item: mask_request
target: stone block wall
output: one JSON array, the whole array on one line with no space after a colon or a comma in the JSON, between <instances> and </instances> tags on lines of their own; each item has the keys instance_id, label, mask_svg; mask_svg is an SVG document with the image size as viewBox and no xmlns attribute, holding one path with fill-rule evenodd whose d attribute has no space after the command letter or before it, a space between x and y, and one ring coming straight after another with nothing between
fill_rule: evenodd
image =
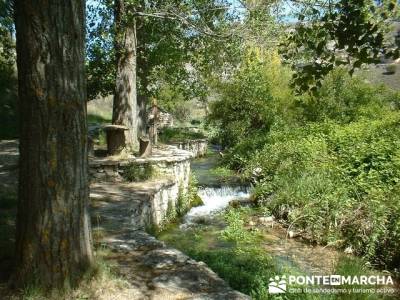
<instances>
[{"instance_id":1,"label":"stone block wall","mask_svg":"<svg viewBox=\"0 0 400 300\"><path fill-rule=\"evenodd\" d=\"M120 224L127 227L141 229L161 226L165 222L169 209L176 210L179 195L188 191L190 176L190 160L193 156L190 152L178 149L175 147L169 147L168 151L161 151L148 158L134 158L118 161L113 161L105 159L92 160L90 164L90 173L92 178L91 191L91 198L95 204L101 204L99 208L94 208L100 210L106 224L107 214L105 210L120 211ZM126 167L132 164L151 164L157 177L143 182L126 182L121 175Z\"/></svg>"},{"instance_id":2,"label":"stone block wall","mask_svg":"<svg viewBox=\"0 0 400 300\"><path fill-rule=\"evenodd\" d=\"M181 142L174 143L173 145L180 149L188 151L192 153L194 157L201 157L206 155L208 147L208 143L207 139L199 139L195 140L188 140Z\"/></svg>"}]
</instances>

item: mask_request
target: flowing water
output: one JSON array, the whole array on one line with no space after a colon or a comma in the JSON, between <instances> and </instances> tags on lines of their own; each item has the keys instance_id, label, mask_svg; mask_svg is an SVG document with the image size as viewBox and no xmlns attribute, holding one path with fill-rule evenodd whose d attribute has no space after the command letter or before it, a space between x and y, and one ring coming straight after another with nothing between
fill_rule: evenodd
<instances>
[{"instance_id":1,"label":"flowing water","mask_svg":"<svg viewBox=\"0 0 400 300\"><path fill-rule=\"evenodd\" d=\"M202 187L197 191L204 204L191 209L182 220L180 225L171 227L160 235L161 239L171 243L177 248L188 249L219 249L233 245L221 241L220 235L226 224L219 213L229 206L232 200L245 201L251 197L251 188L244 186L221 184L221 181L209 171L215 164L217 160L215 155L208 158L197 160L192 163L192 168ZM280 271L291 270L299 274L316 275L325 275L334 274L338 262L349 256L341 252L325 247L313 245L304 240L288 238L287 230L274 221L267 225L260 225L257 221L244 226L249 230L257 230L261 237L260 245L271 257ZM251 216L252 220L256 220L260 218L259 212ZM361 265L362 261L356 262Z\"/></svg>"},{"instance_id":2,"label":"flowing water","mask_svg":"<svg viewBox=\"0 0 400 300\"><path fill-rule=\"evenodd\" d=\"M261 244L267 252L271 254L276 262L283 268L290 267L309 274L329 274L333 269L341 255L339 252L319 246L312 245L295 239L289 239L286 230L277 223L271 223L271 226L258 226L257 228L263 237ZM189 228L198 228L206 226L209 232L222 230L223 226L219 217L218 213L228 207L230 201L235 200L245 200L250 198L251 194L249 187L241 186L222 186L220 187L209 187L201 188L198 193L203 201L204 205L192 208L183 219L180 226L174 230L185 230Z\"/></svg>"},{"instance_id":3,"label":"flowing water","mask_svg":"<svg viewBox=\"0 0 400 300\"><path fill-rule=\"evenodd\" d=\"M198 194L203 201L203 205L197 207L193 207L185 216L182 225L195 224L198 219L203 220L204 218L211 217L216 213L219 212L228 206L230 201L234 200L247 199L250 197L250 190L248 187L238 186L234 187L228 186L223 186L219 187L209 187L201 188L198 192ZM186 227L182 226L181 228Z\"/></svg>"}]
</instances>

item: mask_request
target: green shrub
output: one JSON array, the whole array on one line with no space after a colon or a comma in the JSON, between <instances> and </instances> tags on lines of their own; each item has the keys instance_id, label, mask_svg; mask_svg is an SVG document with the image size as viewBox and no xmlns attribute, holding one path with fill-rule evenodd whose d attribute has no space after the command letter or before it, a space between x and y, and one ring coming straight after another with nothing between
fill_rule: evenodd
<instances>
[{"instance_id":1,"label":"green shrub","mask_svg":"<svg viewBox=\"0 0 400 300\"><path fill-rule=\"evenodd\" d=\"M108 145L107 144L107 139L106 134L104 130L100 130L98 136L98 144L102 146Z\"/></svg>"},{"instance_id":2,"label":"green shrub","mask_svg":"<svg viewBox=\"0 0 400 300\"><path fill-rule=\"evenodd\" d=\"M197 180L193 173L190 174L188 189L186 193L185 194L180 186L176 209L178 218L179 217L183 217L188 211L191 207L193 207L203 205L203 201L202 200L198 195Z\"/></svg>"},{"instance_id":3,"label":"green shrub","mask_svg":"<svg viewBox=\"0 0 400 300\"><path fill-rule=\"evenodd\" d=\"M366 256L369 260L387 267L398 268L400 239L400 209L399 185L400 177L400 114L391 113L381 120L369 120L365 119L345 125L341 125L331 122L312 124L294 130L271 133L269 143L250 160L246 171L249 176L256 167L262 170L255 192L259 205L265 205L278 217L284 219L291 225L308 232L314 240L324 244L333 243L345 248L350 247L358 254Z\"/></svg>"},{"instance_id":4,"label":"green shrub","mask_svg":"<svg viewBox=\"0 0 400 300\"><path fill-rule=\"evenodd\" d=\"M261 94L258 99L255 95L247 98L253 103L249 106L247 102L243 100L238 91L229 94L230 88L225 94L223 89L222 99L214 104L210 118L212 123L220 125L219 135L213 134L214 140L230 147L225 151L224 162L228 167L239 170L245 167L250 159L268 143L273 144L278 134L285 133L279 137L283 140L301 134L304 126L309 130L314 130L323 125L326 129L320 128L325 134L330 129L323 124L332 123L346 124L363 119L378 119L383 115L389 114L400 106L400 94L381 86L374 86L365 82L358 78L351 78L344 69L336 70L326 78L316 96L303 96L295 98L286 92L287 86L283 76L283 83L278 85L287 97L284 101L279 93L264 87L263 89L257 86L271 86L270 76L262 75L268 68L269 64L260 64L247 71L257 74L256 78L261 78L256 84L250 85L246 84L240 85L241 81L230 83L245 93L250 93L249 89L254 89ZM263 126L252 127L248 125L254 117L261 116L263 109L267 109L267 115L259 118L269 122L267 127ZM305 126L313 122L315 126ZM266 101L267 97L271 102Z\"/></svg>"},{"instance_id":5,"label":"green shrub","mask_svg":"<svg viewBox=\"0 0 400 300\"><path fill-rule=\"evenodd\" d=\"M205 137L204 133L200 132L198 132L183 128L164 128L161 132L159 136L160 141L167 144L170 143L183 142L189 140L202 139L206 138Z\"/></svg>"},{"instance_id":6,"label":"green shrub","mask_svg":"<svg viewBox=\"0 0 400 300\"><path fill-rule=\"evenodd\" d=\"M296 113L297 118L306 121L319 122L325 120L334 120L341 123L347 123L355 121L365 117L373 119L390 110L389 103L395 101L399 98L398 94L383 86L375 86L368 83L357 77L350 77L345 69L338 68L331 73L324 81L316 96L305 96L298 99L297 104L298 111Z\"/></svg>"},{"instance_id":7,"label":"green shrub","mask_svg":"<svg viewBox=\"0 0 400 300\"><path fill-rule=\"evenodd\" d=\"M133 163L124 168L123 173L123 177L127 180L131 182L138 182L147 180L153 177L153 176L155 172L153 167L150 163L138 164Z\"/></svg>"},{"instance_id":8,"label":"green shrub","mask_svg":"<svg viewBox=\"0 0 400 300\"><path fill-rule=\"evenodd\" d=\"M256 49L250 49L244 59L240 67L235 73L230 81L221 83L218 88L220 97L217 101L210 103L210 107L211 111L208 117L208 122L219 130L218 138L223 146L228 147L232 147L248 136L263 133L267 133L278 115L284 113L289 117L288 109L291 105L293 98L289 85L290 73L281 64L278 56L272 52L267 52L263 53Z\"/></svg>"}]
</instances>

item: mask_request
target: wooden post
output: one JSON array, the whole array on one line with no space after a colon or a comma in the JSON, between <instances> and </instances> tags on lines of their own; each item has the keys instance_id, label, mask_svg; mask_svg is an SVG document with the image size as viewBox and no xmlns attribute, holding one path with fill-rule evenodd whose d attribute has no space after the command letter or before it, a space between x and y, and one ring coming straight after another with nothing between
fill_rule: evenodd
<instances>
[{"instance_id":1,"label":"wooden post","mask_svg":"<svg viewBox=\"0 0 400 300\"><path fill-rule=\"evenodd\" d=\"M139 155L141 157L146 157L150 155L152 151L151 142L149 138L144 136L141 136L139 140L140 144Z\"/></svg>"},{"instance_id":2,"label":"wooden post","mask_svg":"<svg viewBox=\"0 0 400 300\"><path fill-rule=\"evenodd\" d=\"M151 112L149 116L150 134L150 138L151 142L155 145L157 145L158 140L158 136L157 127L159 120L159 110L158 108L156 99L153 99L152 103L152 107Z\"/></svg>"}]
</instances>

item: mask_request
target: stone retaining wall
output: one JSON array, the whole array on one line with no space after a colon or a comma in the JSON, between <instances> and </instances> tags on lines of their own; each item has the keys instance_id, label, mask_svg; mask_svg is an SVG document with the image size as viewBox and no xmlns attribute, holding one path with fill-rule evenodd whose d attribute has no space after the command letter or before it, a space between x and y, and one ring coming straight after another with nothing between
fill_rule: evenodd
<instances>
[{"instance_id":1,"label":"stone retaining wall","mask_svg":"<svg viewBox=\"0 0 400 300\"><path fill-rule=\"evenodd\" d=\"M180 149L182 149L188 151L192 153L194 157L201 157L206 155L208 147L208 140L206 139L198 139L196 140L185 140L187 141L173 143L173 145Z\"/></svg>"},{"instance_id":2,"label":"stone retaining wall","mask_svg":"<svg viewBox=\"0 0 400 300\"><path fill-rule=\"evenodd\" d=\"M165 222L169 208L175 211L180 193L185 193L188 191L190 176L190 161L192 154L184 150L180 150L170 145L167 149L157 150L150 158L133 158L121 160L113 160L109 158L97 159L90 160L90 174L92 178L91 191L91 199L95 200L96 204L100 205L100 211L113 206L115 211L121 206L120 214L125 220L129 220L129 227L141 229L152 227L159 227ZM132 164L140 166L146 164L150 164L153 168L156 174L156 178L141 182L134 182L130 183L125 181L122 175L125 169ZM106 215L101 212L100 215Z\"/></svg>"},{"instance_id":3,"label":"stone retaining wall","mask_svg":"<svg viewBox=\"0 0 400 300\"><path fill-rule=\"evenodd\" d=\"M108 182L94 183L91 185L90 194L92 205L93 224L99 223L103 227L110 227L113 223L119 227L115 229L125 228L131 230L142 229L147 229L161 226L165 222L169 206L174 205L170 208L174 208L180 192L179 187L175 182L169 179L151 181L140 183L112 183ZM112 209L113 214L106 213Z\"/></svg>"}]
</instances>

